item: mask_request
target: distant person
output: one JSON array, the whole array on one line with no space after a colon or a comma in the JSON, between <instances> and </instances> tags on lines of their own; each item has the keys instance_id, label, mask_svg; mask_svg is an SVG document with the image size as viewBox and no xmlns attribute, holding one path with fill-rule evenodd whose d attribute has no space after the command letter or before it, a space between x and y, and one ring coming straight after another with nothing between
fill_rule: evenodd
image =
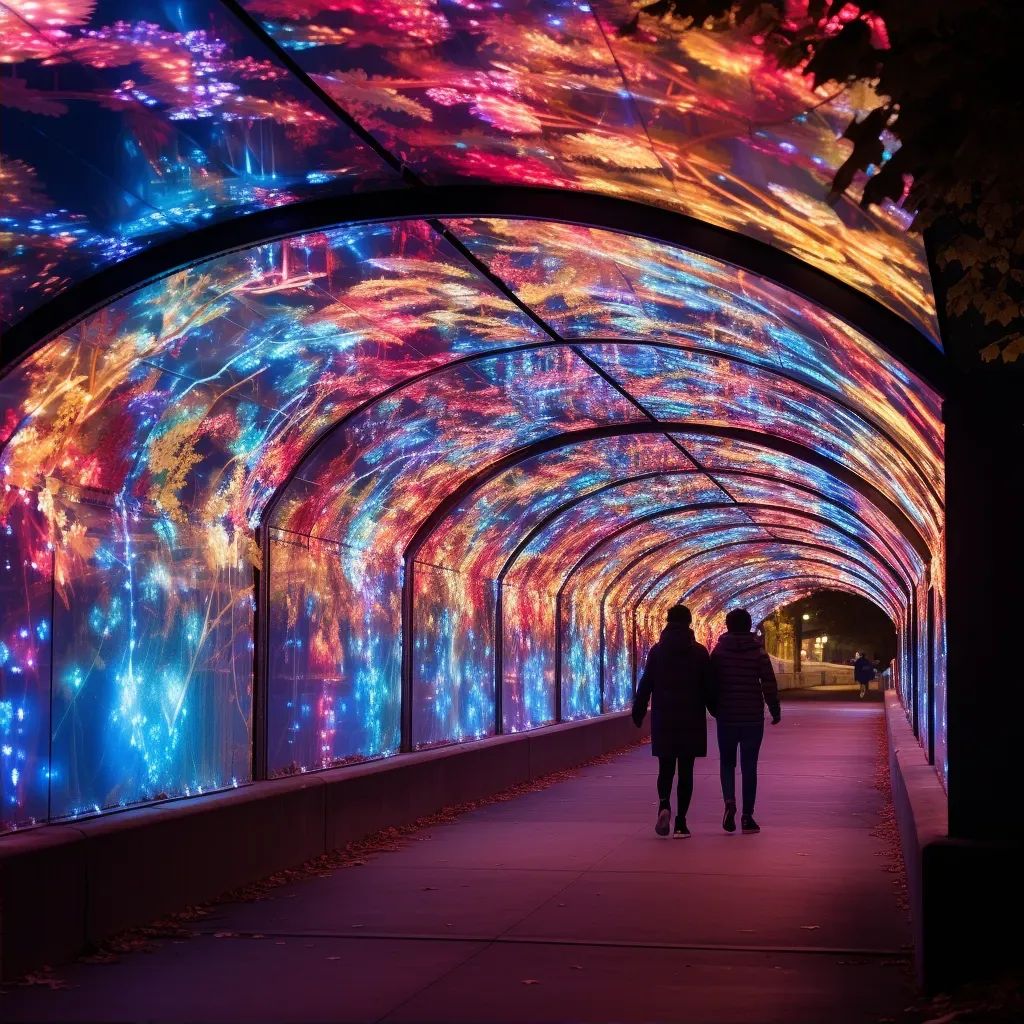
<instances>
[{"instance_id":1,"label":"distant person","mask_svg":"<svg viewBox=\"0 0 1024 1024\"><path fill-rule=\"evenodd\" d=\"M735 770L739 746L742 781L742 804L741 827L744 834L756 833L760 830L753 816L757 785L757 763L764 732L764 709L767 704L773 725L782 720L777 684L771 662L760 638L753 634L751 615L740 607L729 612L726 618L727 633L720 637L711 655L722 789L725 805L723 828L730 833L736 830Z\"/></svg>"},{"instance_id":2,"label":"distant person","mask_svg":"<svg viewBox=\"0 0 1024 1024\"><path fill-rule=\"evenodd\" d=\"M875 665L863 654L859 654L854 664L854 678L860 688L859 699L864 699L867 695L869 683L874 679L876 672Z\"/></svg>"},{"instance_id":3,"label":"distant person","mask_svg":"<svg viewBox=\"0 0 1024 1024\"><path fill-rule=\"evenodd\" d=\"M706 709L711 710L712 692L710 661L707 649L697 642L691 627L692 614L684 605L676 605L668 610L666 625L659 640L650 650L633 704L632 717L637 727L641 727L650 701L652 753L659 761L657 785L659 808L655 829L659 836L668 836L671 814L671 788L678 761L677 811L673 833L677 838L688 838L691 834L686 823L686 816L692 795L694 760L707 755Z\"/></svg>"}]
</instances>

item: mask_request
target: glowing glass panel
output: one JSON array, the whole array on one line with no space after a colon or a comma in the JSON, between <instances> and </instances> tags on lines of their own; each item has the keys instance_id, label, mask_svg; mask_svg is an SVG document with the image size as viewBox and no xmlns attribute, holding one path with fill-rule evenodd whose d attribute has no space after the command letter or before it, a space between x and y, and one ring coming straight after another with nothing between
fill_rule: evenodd
<instances>
[{"instance_id":1,"label":"glowing glass panel","mask_svg":"<svg viewBox=\"0 0 1024 1024\"><path fill-rule=\"evenodd\" d=\"M538 329L423 222L371 225L293 239L223 258L160 281L123 298L25 360L0 383L0 442L12 438L2 454L8 481L34 488L44 475L114 494L125 488L174 516L190 507L208 519L228 514L234 523L254 525L266 503L318 436L380 391L468 353L535 340Z\"/></svg>"},{"instance_id":2,"label":"glowing glass panel","mask_svg":"<svg viewBox=\"0 0 1024 1024\"><path fill-rule=\"evenodd\" d=\"M604 345L586 347L586 352L660 420L745 428L775 435L800 444L832 459L873 484L903 510L929 543L937 543L942 506L911 461L860 417L842 411L804 386L775 380L769 382L760 372L719 357L665 349Z\"/></svg>"},{"instance_id":3,"label":"glowing glass panel","mask_svg":"<svg viewBox=\"0 0 1024 1024\"><path fill-rule=\"evenodd\" d=\"M915 461L936 491L942 478L941 413L937 395L868 338L794 293L721 262L692 254L686 250L612 232L576 226L489 219L451 221L450 225L480 259L492 268L567 339L631 339L716 353L749 363L771 373L772 388L803 384L835 400L835 427L839 428L847 409L889 437Z\"/></svg>"},{"instance_id":4,"label":"glowing glass panel","mask_svg":"<svg viewBox=\"0 0 1024 1024\"><path fill-rule=\"evenodd\" d=\"M0 48L13 74L4 83L3 192L4 282L0 297L0 316L9 323L37 307L72 283L157 241L246 212L277 206L319 193L400 187L402 179L311 93L219 3L209 0L186 0L166 5L147 0L6 0L0 7Z\"/></svg>"},{"instance_id":5,"label":"glowing glass panel","mask_svg":"<svg viewBox=\"0 0 1024 1024\"><path fill-rule=\"evenodd\" d=\"M661 435L628 435L581 442L533 457L494 477L460 504L429 538L419 555L425 561L496 578L513 551L540 522L566 504L625 478L654 476L663 472L693 470L691 462L669 441Z\"/></svg>"},{"instance_id":6,"label":"glowing glass panel","mask_svg":"<svg viewBox=\"0 0 1024 1024\"><path fill-rule=\"evenodd\" d=\"M69 525L56 549L53 649L51 816L57 818L91 813L142 801L194 794L239 784L250 779L253 590L252 569L242 537L218 524L196 526L150 517L120 498L113 507L54 496Z\"/></svg>"},{"instance_id":7,"label":"glowing glass panel","mask_svg":"<svg viewBox=\"0 0 1024 1024\"><path fill-rule=\"evenodd\" d=\"M39 511L34 493L18 492L0 519L0 802L0 831L47 820L50 778L49 749L49 714L53 554L45 517Z\"/></svg>"},{"instance_id":8,"label":"glowing glass panel","mask_svg":"<svg viewBox=\"0 0 1024 1024\"><path fill-rule=\"evenodd\" d=\"M274 776L315 768L325 768L395 753L400 744L401 565L393 560L372 558L361 552L330 542L271 530L269 571L273 584L270 593L268 692L268 772Z\"/></svg>"},{"instance_id":9,"label":"glowing glass panel","mask_svg":"<svg viewBox=\"0 0 1024 1024\"><path fill-rule=\"evenodd\" d=\"M833 100L810 91L803 76L774 68L739 34L680 33L651 17L639 37L619 40L616 32L636 11L620 0L581 5L564 0L503 0L500 5L394 0L368 5L348 0L243 0L244 4L330 95L428 183L474 179L602 192L667 207L768 242L811 263L889 306L933 338L938 336L927 268L919 238L905 235L907 216L891 206L865 213L856 204L856 192L830 207L824 200L834 170L845 160L847 146L837 140L850 116L878 105L870 91L846 90Z\"/></svg>"},{"instance_id":10,"label":"glowing glass panel","mask_svg":"<svg viewBox=\"0 0 1024 1024\"><path fill-rule=\"evenodd\" d=\"M416 562L413 618L416 626L413 655L413 744L416 749L484 737L495 732L494 691L494 585L492 581Z\"/></svg>"}]
</instances>

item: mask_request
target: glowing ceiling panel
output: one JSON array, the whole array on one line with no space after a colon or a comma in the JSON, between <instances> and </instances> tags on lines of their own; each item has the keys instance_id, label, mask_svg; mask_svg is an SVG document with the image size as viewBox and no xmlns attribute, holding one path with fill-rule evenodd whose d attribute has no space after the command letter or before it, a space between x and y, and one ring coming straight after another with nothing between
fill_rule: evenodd
<instances>
[{"instance_id":1,"label":"glowing ceiling panel","mask_svg":"<svg viewBox=\"0 0 1024 1024\"><path fill-rule=\"evenodd\" d=\"M8 482L35 487L44 476L111 494L125 488L163 513L178 517L188 509L242 526L255 522L267 501L315 439L359 405L380 392L468 354L538 340L539 330L423 222L406 222L396 225L372 225L304 236L220 259L154 283L121 299L27 359L0 381L0 439Z\"/></svg>"},{"instance_id":2,"label":"glowing ceiling panel","mask_svg":"<svg viewBox=\"0 0 1024 1024\"><path fill-rule=\"evenodd\" d=\"M329 110L217 0L186 0L167 5L147 0L6 0L0 7L0 46L5 64L3 158L0 180L3 276L0 280L0 317L10 322L21 318L72 283L157 241L220 220L316 194L399 187L401 178Z\"/></svg>"},{"instance_id":3,"label":"glowing ceiling panel","mask_svg":"<svg viewBox=\"0 0 1024 1024\"><path fill-rule=\"evenodd\" d=\"M749 363L772 375L772 390L802 385L828 397L837 417L850 412L890 438L918 463L933 488L942 476L941 413L936 394L876 344L815 305L789 291L729 265L670 246L612 232L576 226L479 219L448 222L468 247L567 339L630 339L680 347Z\"/></svg>"},{"instance_id":4,"label":"glowing ceiling panel","mask_svg":"<svg viewBox=\"0 0 1024 1024\"><path fill-rule=\"evenodd\" d=\"M837 140L851 115L878 105L870 91L846 90L833 99L810 91L802 75L772 68L750 43L733 34L683 33L651 17L632 39L617 38L617 31L636 11L620 0L505 0L499 5L422 0L365 4L349 0L242 0L267 31L339 103L428 184L471 179L602 192L664 206L768 242L828 272L893 309L933 338L938 336L927 269L920 240L906 236L907 216L892 206L864 213L856 204L856 191L833 206L824 202L833 172L844 161L848 145Z\"/></svg>"},{"instance_id":5,"label":"glowing ceiling panel","mask_svg":"<svg viewBox=\"0 0 1024 1024\"><path fill-rule=\"evenodd\" d=\"M582 442L538 455L492 478L455 508L444 522L434 531L417 556L423 561L495 579L518 544L525 543L531 532L569 503L579 501L596 490L607 488L624 479L640 477L649 478L665 473L696 472L689 460L665 437L658 435L629 435Z\"/></svg>"},{"instance_id":6,"label":"glowing ceiling panel","mask_svg":"<svg viewBox=\"0 0 1024 1024\"><path fill-rule=\"evenodd\" d=\"M458 365L382 399L334 431L299 468L275 514L275 524L300 533L339 540L356 548L378 546L401 555L422 518L474 470L506 454L555 434L610 423L625 423L642 419L641 414L569 349L551 348L493 356Z\"/></svg>"},{"instance_id":7,"label":"glowing ceiling panel","mask_svg":"<svg viewBox=\"0 0 1024 1024\"><path fill-rule=\"evenodd\" d=\"M768 379L763 372L716 356L638 346L588 345L583 349L660 421L747 428L793 441L836 462L874 485L903 511L930 543L936 544L941 527L941 504L915 464L898 448L861 417L834 404L803 385Z\"/></svg>"}]
</instances>

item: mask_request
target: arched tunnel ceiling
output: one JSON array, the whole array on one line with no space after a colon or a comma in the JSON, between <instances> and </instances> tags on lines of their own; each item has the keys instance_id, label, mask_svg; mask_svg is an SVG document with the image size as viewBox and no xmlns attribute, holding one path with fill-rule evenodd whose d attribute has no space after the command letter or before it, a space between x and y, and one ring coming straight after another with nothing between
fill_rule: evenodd
<instances>
[{"instance_id":1,"label":"arched tunnel ceiling","mask_svg":"<svg viewBox=\"0 0 1024 1024\"><path fill-rule=\"evenodd\" d=\"M10 566L48 578L68 624L55 656L53 713L66 720L91 674L108 673L109 713L154 778L175 760L197 664L231 683L222 763L248 757L252 663L273 680L291 654L267 641L304 616L317 627L308 652L354 689L348 700L270 697L267 771L289 771L421 746L528 727L625 706L639 659L675 600L688 600L708 641L736 600L757 614L825 586L869 597L900 625L941 554L944 486L940 395L884 332L875 336L771 273L653 237L557 217L477 216L471 200L445 218L402 215L286 233L254 245L213 244L219 254L181 268L161 255L203 221L232 226L358 188L403 194L466 178L608 193L658 204L766 242L857 289L933 337L933 311L920 249L900 231L898 211L866 214L842 200L834 211L816 199L841 157L834 135L854 96L823 104L795 76L755 69L753 51L734 38L677 37L662 25L641 41L614 38L626 6L516 2L478 10L428 0L376 5L204 0L151 11L102 0L53 8L3 0L0 25L19 74L4 142L25 147L3 163L11 258L5 263L3 316L24 334L65 296L106 281L104 264L150 270L146 282L81 304L80 315L6 366L0 381L0 519L13 546L4 581L13 607L33 590ZM71 199L46 207L58 150L85 167ZM32 667L35 640L20 626L0 652ZM54 803L78 814L94 798L77 792ZM167 741L147 736L155 720L166 722ZM316 703L317 729L299 721Z\"/></svg>"},{"instance_id":2,"label":"arched tunnel ceiling","mask_svg":"<svg viewBox=\"0 0 1024 1024\"><path fill-rule=\"evenodd\" d=\"M616 32L634 13L625 0L504 0L499 4L465 4L450 0L405 0L367 4L353 0L191 0L170 5L143 0L6 0L0 7L0 47L14 74L5 81L3 159L4 274L1 316L10 325L93 272L213 222L234 223L252 212L300 203L308 198L473 182L551 187L637 199L767 242L872 297L936 340L934 306L921 242L905 233L906 216L895 207L859 209L858 189L831 206L823 200L832 175L847 153L840 136L849 118L878 104L871 93L857 89L811 92L802 76L770 67L754 47L736 34L683 33L650 17L630 38Z\"/></svg>"},{"instance_id":3,"label":"arched tunnel ceiling","mask_svg":"<svg viewBox=\"0 0 1024 1024\"><path fill-rule=\"evenodd\" d=\"M773 534L757 517L773 507L816 512L897 561L906 581L941 535L941 437L937 395L860 333L774 284L676 248L585 227L508 220L451 222L447 238L422 221L369 225L291 239L220 258L126 295L32 355L4 378L4 471L9 482L28 488L44 478L86 491L129 495L155 514L255 526L265 517L275 527L388 557L403 555L464 566L488 576L519 572L534 559L561 567L590 533L679 506L736 504L767 539ZM454 543L434 520L441 512L464 533L462 553L441 554ZM503 561L546 512L541 531L527 540L518 568ZM444 504L461 487L471 488L456 509ZM482 262L464 259L462 244Z\"/></svg>"}]
</instances>

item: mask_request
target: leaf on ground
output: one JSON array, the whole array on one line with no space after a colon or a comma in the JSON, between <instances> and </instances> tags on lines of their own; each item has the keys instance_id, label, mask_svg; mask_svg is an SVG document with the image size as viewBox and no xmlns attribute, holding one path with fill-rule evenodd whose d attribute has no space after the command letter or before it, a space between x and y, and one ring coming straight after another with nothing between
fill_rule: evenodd
<instances>
[{"instance_id":1,"label":"leaf on ground","mask_svg":"<svg viewBox=\"0 0 1024 1024\"><path fill-rule=\"evenodd\" d=\"M800 927L805 930L819 930L821 926L817 925L804 925Z\"/></svg>"},{"instance_id":2,"label":"leaf on ground","mask_svg":"<svg viewBox=\"0 0 1024 1024\"><path fill-rule=\"evenodd\" d=\"M572 965L572 969L577 970L583 970L584 968L580 965Z\"/></svg>"},{"instance_id":3,"label":"leaf on ground","mask_svg":"<svg viewBox=\"0 0 1024 1024\"><path fill-rule=\"evenodd\" d=\"M523 979L523 985L535 985L539 984L539 981L535 979Z\"/></svg>"},{"instance_id":4,"label":"leaf on ground","mask_svg":"<svg viewBox=\"0 0 1024 1024\"><path fill-rule=\"evenodd\" d=\"M55 975L52 968L44 965L40 970L26 974L20 982L21 986L41 986L56 990L68 989L78 987L70 985L61 978Z\"/></svg>"},{"instance_id":5,"label":"leaf on ground","mask_svg":"<svg viewBox=\"0 0 1024 1024\"><path fill-rule=\"evenodd\" d=\"M224 932L218 932L213 934L213 938L220 938L239 937L239 933L235 932L226 931Z\"/></svg>"},{"instance_id":6,"label":"leaf on ground","mask_svg":"<svg viewBox=\"0 0 1024 1024\"><path fill-rule=\"evenodd\" d=\"M339 961L342 959L341 956L328 956L326 959L329 961Z\"/></svg>"},{"instance_id":7,"label":"leaf on ground","mask_svg":"<svg viewBox=\"0 0 1024 1024\"><path fill-rule=\"evenodd\" d=\"M437 887L431 886L425 886L420 888L422 889L419 891L437 891Z\"/></svg>"}]
</instances>

